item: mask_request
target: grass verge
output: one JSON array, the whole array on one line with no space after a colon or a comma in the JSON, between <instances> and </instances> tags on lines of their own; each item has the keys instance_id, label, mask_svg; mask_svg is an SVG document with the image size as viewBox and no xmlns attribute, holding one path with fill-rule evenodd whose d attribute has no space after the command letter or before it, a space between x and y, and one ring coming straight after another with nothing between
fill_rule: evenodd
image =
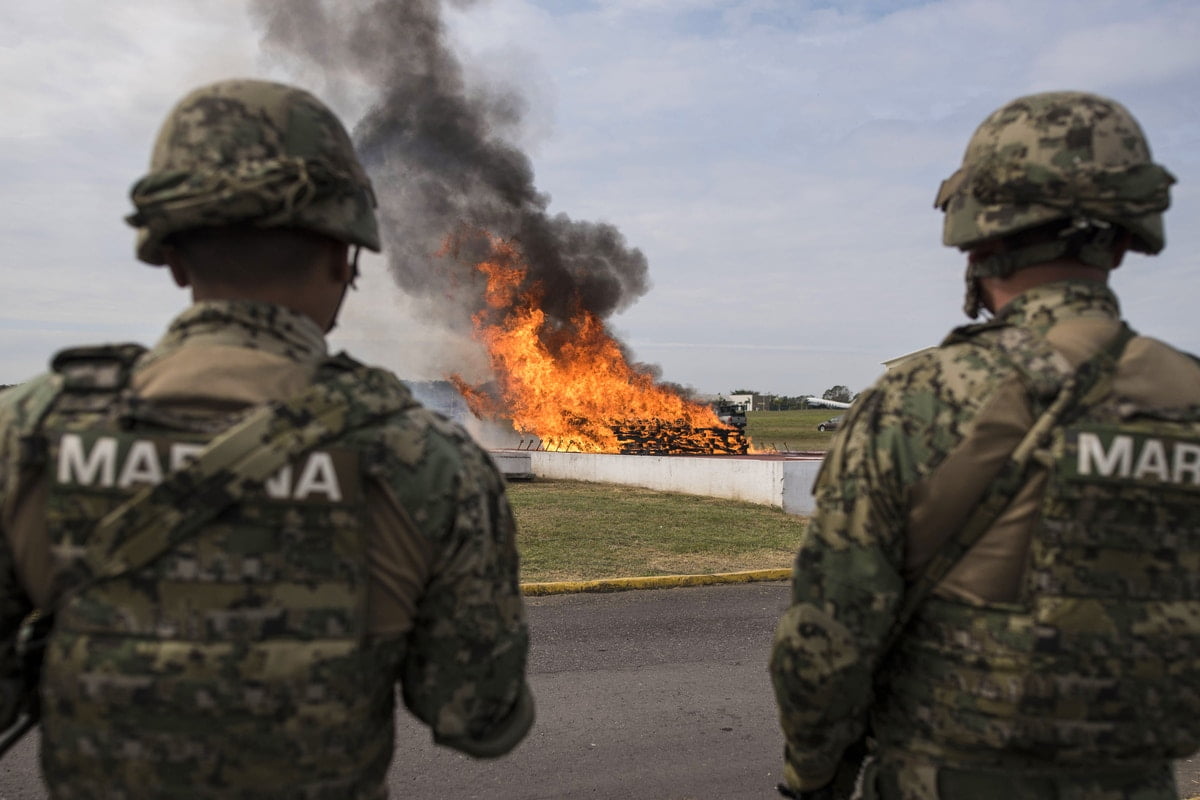
<instances>
[{"instance_id":1,"label":"grass verge","mask_svg":"<svg viewBox=\"0 0 1200 800\"><path fill-rule=\"evenodd\" d=\"M817 431L817 425L835 416L846 413L838 409L820 409L748 412L746 432L757 449L764 450L815 451L828 449L833 433Z\"/></svg>"},{"instance_id":2,"label":"grass verge","mask_svg":"<svg viewBox=\"0 0 1200 800\"><path fill-rule=\"evenodd\" d=\"M675 574L702 574L791 567L806 520L769 506L615 485L543 479L509 484L509 495L518 523L518 544L522 560L522 582L565 581Z\"/></svg>"}]
</instances>

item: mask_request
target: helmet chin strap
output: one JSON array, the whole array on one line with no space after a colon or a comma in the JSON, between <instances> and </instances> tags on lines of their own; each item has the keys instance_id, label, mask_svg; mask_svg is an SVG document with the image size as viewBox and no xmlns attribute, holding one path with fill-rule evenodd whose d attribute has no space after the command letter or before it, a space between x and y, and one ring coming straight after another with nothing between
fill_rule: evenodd
<instances>
[{"instance_id":1,"label":"helmet chin strap","mask_svg":"<svg viewBox=\"0 0 1200 800\"><path fill-rule=\"evenodd\" d=\"M342 290L330 322L324 332L327 335L333 331L337 325L337 320L340 315L341 309L349 290L356 289L356 281L359 276L359 270L358 263L362 248L358 245L354 245L350 263L352 269L350 279L343 284Z\"/></svg>"},{"instance_id":2,"label":"helmet chin strap","mask_svg":"<svg viewBox=\"0 0 1200 800\"><path fill-rule=\"evenodd\" d=\"M981 286L980 288L979 279L971 274L970 266L968 266L965 276L966 289L963 310L968 318L974 320L978 319L981 313L984 309L982 301Z\"/></svg>"}]
</instances>

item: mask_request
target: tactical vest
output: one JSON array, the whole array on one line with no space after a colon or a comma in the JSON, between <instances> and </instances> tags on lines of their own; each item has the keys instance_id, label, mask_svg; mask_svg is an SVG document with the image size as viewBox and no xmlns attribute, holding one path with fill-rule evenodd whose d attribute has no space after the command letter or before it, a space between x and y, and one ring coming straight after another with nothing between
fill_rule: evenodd
<instances>
[{"instance_id":1,"label":"tactical vest","mask_svg":"<svg viewBox=\"0 0 1200 800\"><path fill-rule=\"evenodd\" d=\"M42 679L43 770L54 797L381 798L393 740L393 690L397 666L369 643L366 630L367 567L360 453L350 443L363 437L343 437L305 453L181 543L134 573L86 586L61 608L47 652ZM63 389L40 425L49 484L48 530L62 588L88 579L84 554L96 522L145 485L161 481L233 421L230 415L185 416L144 406L126 390L127 378L140 347L66 351L54 361ZM352 368L372 375L374 389L363 388L365 402L393 409L412 403L401 383L385 374L332 358L317 371L318 383Z\"/></svg>"},{"instance_id":2,"label":"tactical vest","mask_svg":"<svg viewBox=\"0 0 1200 800\"><path fill-rule=\"evenodd\" d=\"M878 702L874 728L884 746L917 753L942 764L1098 770L1147 767L1191 754L1200 746L1200 398L1190 408L1149 408L1109 393L1075 408L1035 458L1048 476L1017 602L974 605L933 596L919 608L903 638L879 670ZM1056 386L1045 387L1047 365L1056 362L1049 345L1031 334L1021 347L1006 347L982 328L974 340L997 351L1023 375L1036 419Z\"/></svg>"}]
</instances>

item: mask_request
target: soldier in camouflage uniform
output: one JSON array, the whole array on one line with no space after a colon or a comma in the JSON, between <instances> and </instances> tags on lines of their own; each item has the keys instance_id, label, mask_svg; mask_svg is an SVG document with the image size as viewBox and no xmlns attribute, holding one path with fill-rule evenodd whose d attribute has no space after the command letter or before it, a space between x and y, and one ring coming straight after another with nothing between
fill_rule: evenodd
<instances>
[{"instance_id":1,"label":"soldier in camouflage uniform","mask_svg":"<svg viewBox=\"0 0 1200 800\"><path fill-rule=\"evenodd\" d=\"M372 191L341 122L311 94L281 84L244 80L213 84L190 93L170 114L155 145L150 172L132 190L140 260L168 267L177 284L192 287L194 302L148 352L135 345L77 348L57 355L52 372L3 393L0 407L0 630L9 646L0 652L0 678L15 674L11 637L31 608L58 612L41 676L42 766L54 798L382 798L393 749L394 693L399 682L407 708L431 728L435 741L479 758L505 754L524 737L534 717L525 675L528 638L519 586L513 520L498 470L460 428L419 406L394 375L327 352L325 339L357 270L357 248L379 249ZM234 467L221 459L230 446L245 455ZM191 460L216 466L187 474Z\"/></svg>"},{"instance_id":2,"label":"soldier in camouflage uniform","mask_svg":"<svg viewBox=\"0 0 1200 800\"><path fill-rule=\"evenodd\" d=\"M1058 92L1019 98L990 115L971 138L962 168L943 184L935 204L945 212L944 242L967 252L967 314L990 310L991 320L959 328L939 347L901 362L857 400L823 465L815 490L817 508L795 562L792 603L777 628L770 668L787 743L784 793L810 798L849 795L889 798L1130 798L1174 800L1171 762L1200 747L1200 365L1193 357L1125 328L1106 278L1129 249L1154 255L1165 246L1161 214L1169 205L1170 173L1153 163L1142 131L1127 110L1111 100L1084 93ZM945 566L930 579L929 564Z\"/></svg>"}]
</instances>

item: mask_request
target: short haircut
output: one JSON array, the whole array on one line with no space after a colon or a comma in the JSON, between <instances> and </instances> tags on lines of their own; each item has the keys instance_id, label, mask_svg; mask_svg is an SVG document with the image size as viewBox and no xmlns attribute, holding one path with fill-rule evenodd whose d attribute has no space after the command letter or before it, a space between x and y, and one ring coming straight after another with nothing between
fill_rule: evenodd
<instances>
[{"instance_id":1,"label":"short haircut","mask_svg":"<svg viewBox=\"0 0 1200 800\"><path fill-rule=\"evenodd\" d=\"M168 242L182 257L194 281L227 285L272 284L288 283L307 277L316 266L318 256L338 241L319 233L297 228L262 228L244 225L193 229L172 235Z\"/></svg>"}]
</instances>

